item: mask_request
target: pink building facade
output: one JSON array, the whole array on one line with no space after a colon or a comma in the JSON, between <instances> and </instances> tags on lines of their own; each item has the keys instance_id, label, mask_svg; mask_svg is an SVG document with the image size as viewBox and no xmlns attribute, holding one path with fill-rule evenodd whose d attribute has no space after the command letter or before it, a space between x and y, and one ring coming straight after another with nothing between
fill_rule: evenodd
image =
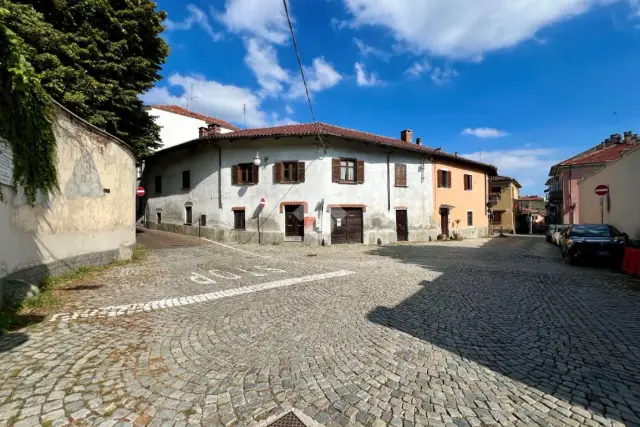
<instances>
[{"instance_id":1,"label":"pink building facade","mask_svg":"<svg viewBox=\"0 0 640 427\"><path fill-rule=\"evenodd\" d=\"M561 185L563 198L561 216L563 224L575 224L579 223L579 211L580 207L578 182L583 178L601 167L602 166L570 166L564 167L560 174Z\"/></svg>"}]
</instances>

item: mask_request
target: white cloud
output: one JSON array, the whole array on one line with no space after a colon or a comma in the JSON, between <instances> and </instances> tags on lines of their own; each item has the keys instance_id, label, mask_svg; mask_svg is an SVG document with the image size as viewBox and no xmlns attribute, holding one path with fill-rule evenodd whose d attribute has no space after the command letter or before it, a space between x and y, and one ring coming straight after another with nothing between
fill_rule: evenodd
<instances>
[{"instance_id":1,"label":"white cloud","mask_svg":"<svg viewBox=\"0 0 640 427\"><path fill-rule=\"evenodd\" d=\"M408 69L404 72L407 74L414 77L418 77L425 72L427 72L431 70L431 66L429 62L426 60L422 60L424 61L416 62Z\"/></svg>"},{"instance_id":2,"label":"white cloud","mask_svg":"<svg viewBox=\"0 0 640 427\"><path fill-rule=\"evenodd\" d=\"M357 86L379 86L384 84L384 82L380 80L376 74L372 72L368 75L362 63L357 62L353 65L355 66L356 74Z\"/></svg>"},{"instance_id":3,"label":"white cloud","mask_svg":"<svg viewBox=\"0 0 640 427\"><path fill-rule=\"evenodd\" d=\"M284 10L282 0L226 0L224 13L216 14L229 30L235 33L248 34L268 41L275 44L283 44L288 40L289 34L287 19ZM291 14L291 7L289 3L289 9Z\"/></svg>"},{"instance_id":4,"label":"white cloud","mask_svg":"<svg viewBox=\"0 0 640 427\"><path fill-rule=\"evenodd\" d=\"M294 113L294 112L293 108L289 105L285 105L285 112L289 115L295 114Z\"/></svg>"},{"instance_id":5,"label":"white cloud","mask_svg":"<svg viewBox=\"0 0 640 427\"><path fill-rule=\"evenodd\" d=\"M243 109L246 105L246 123L248 127L263 127L269 124L266 113L261 109L261 97L254 93L249 89L232 85L226 85L215 81L207 80L200 76L187 76L177 73L170 76L167 81L169 86L178 87L184 93L188 91L193 98L190 102L190 110L203 114L212 116L235 123L243 123L244 119ZM147 104L168 104L181 105L184 100L181 96L172 95L166 87L154 87L142 96L142 100Z\"/></svg>"},{"instance_id":6,"label":"white cloud","mask_svg":"<svg viewBox=\"0 0 640 427\"><path fill-rule=\"evenodd\" d=\"M190 3L187 7L189 14L182 22L178 22L167 19L164 23L167 31L190 30L194 25L201 28L215 41L220 40L223 34L219 32L215 32L209 22L209 19L206 13L196 6Z\"/></svg>"},{"instance_id":7,"label":"white cloud","mask_svg":"<svg viewBox=\"0 0 640 427\"><path fill-rule=\"evenodd\" d=\"M342 80L342 76L323 58L315 58L312 63L312 67L304 67L305 76L310 93L319 92L328 89L336 85ZM305 97L305 89L301 77L294 80L287 96L292 99L301 98Z\"/></svg>"},{"instance_id":8,"label":"white cloud","mask_svg":"<svg viewBox=\"0 0 640 427\"><path fill-rule=\"evenodd\" d=\"M276 51L273 45L264 42L254 38L245 41L246 51L245 62L249 68L253 71L256 76L258 83L262 88L262 95L276 95L282 92L284 84L290 80L289 72L281 67L279 64Z\"/></svg>"},{"instance_id":9,"label":"white cloud","mask_svg":"<svg viewBox=\"0 0 640 427\"><path fill-rule=\"evenodd\" d=\"M468 154L462 154L463 157L495 165L498 169L498 174L512 177L519 181L523 187L529 187L520 193L541 191L548 177L549 168L560 161L555 156L559 155L554 149L517 149L501 151L476 152Z\"/></svg>"},{"instance_id":10,"label":"white cloud","mask_svg":"<svg viewBox=\"0 0 640 427\"><path fill-rule=\"evenodd\" d=\"M391 54L382 50L372 46L365 43L361 40L357 38L353 38L354 42L358 48L360 53L363 57L374 56L386 61L390 60Z\"/></svg>"},{"instance_id":11,"label":"white cloud","mask_svg":"<svg viewBox=\"0 0 640 427\"><path fill-rule=\"evenodd\" d=\"M436 67L430 72L430 77L433 82L438 85L444 85L450 83L452 79L458 76L460 74L456 70L448 66L442 67Z\"/></svg>"},{"instance_id":12,"label":"white cloud","mask_svg":"<svg viewBox=\"0 0 640 427\"><path fill-rule=\"evenodd\" d=\"M509 134L505 131L499 130L494 128L483 127L479 128L466 128L462 133L462 135L466 135L475 136L483 139L504 137Z\"/></svg>"},{"instance_id":13,"label":"white cloud","mask_svg":"<svg viewBox=\"0 0 640 427\"><path fill-rule=\"evenodd\" d=\"M538 31L553 24L572 18L595 7L616 2L620 0L496 0L432 0L426 1L404 0L343 0L352 18L350 26L373 26L387 28L395 38L415 51L433 55L459 59L481 56L485 53L510 47L535 36ZM632 6L637 5L637 0L628 0Z\"/></svg>"}]
</instances>

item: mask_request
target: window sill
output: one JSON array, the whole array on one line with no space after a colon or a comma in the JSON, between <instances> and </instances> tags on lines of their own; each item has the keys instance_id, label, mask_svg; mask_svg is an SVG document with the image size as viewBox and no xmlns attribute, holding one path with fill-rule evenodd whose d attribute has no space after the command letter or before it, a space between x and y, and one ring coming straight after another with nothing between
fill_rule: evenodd
<instances>
[{"instance_id":1,"label":"window sill","mask_svg":"<svg viewBox=\"0 0 640 427\"><path fill-rule=\"evenodd\" d=\"M351 185L358 185L358 183L357 182L349 181L335 181L334 183L340 184Z\"/></svg>"},{"instance_id":2,"label":"window sill","mask_svg":"<svg viewBox=\"0 0 640 427\"><path fill-rule=\"evenodd\" d=\"M395 187L404 188L408 188L408 185L395 185Z\"/></svg>"},{"instance_id":3,"label":"window sill","mask_svg":"<svg viewBox=\"0 0 640 427\"><path fill-rule=\"evenodd\" d=\"M194 224L190 223L185 223L183 225L187 226L191 226Z\"/></svg>"},{"instance_id":4,"label":"window sill","mask_svg":"<svg viewBox=\"0 0 640 427\"><path fill-rule=\"evenodd\" d=\"M246 231L246 227L245 229L242 229L234 228L233 231Z\"/></svg>"},{"instance_id":5,"label":"window sill","mask_svg":"<svg viewBox=\"0 0 640 427\"><path fill-rule=\"evenodd\" d=\"M256 185L256 183L248 182L244 182L235 184L232 185L241 186L249 186Z\"/></svg>"},{"instance_id":6,"label":"window sill","mask_svg":"<svg viewBox=\"0 0 640 427\"><path fill-rule=\"evenodd\" d=\"M299 181L290 181L282 180L284 181L280 181L279 184L297 184L302 182Z\"/></svg>"},{"instance_id":7,"label":"window sill","mask_svg":"<svg viewBox=\"0 0 640 427\"><path fill-rule=\"evenodd\" d=\"M444 189L451 189L451 187L438 186L437 188Z\"/></svg>"}]
</instances>

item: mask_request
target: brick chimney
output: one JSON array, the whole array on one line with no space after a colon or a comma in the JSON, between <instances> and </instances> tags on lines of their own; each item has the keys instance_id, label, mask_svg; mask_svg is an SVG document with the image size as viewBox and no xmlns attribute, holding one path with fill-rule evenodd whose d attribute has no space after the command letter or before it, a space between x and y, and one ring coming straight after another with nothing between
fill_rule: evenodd
<instances>
[{"instance_id":1,"label":"brick chimney","mask_svg":"<svg viewBox=\"0 0 640 427\"><path fill-rule=\"evenodd\" d=\"M622 139L621 135L617 134L611 134L610 137L610 139L613 144L617 144L621 143Z\"/></svg>"},{"instance_id":2,"label":"brick chimney","mask_svg":"<svg viewBox=\"0 0 640 427\"><path fill-rule=\"evenodd\" d=\"M207 128L205 127L199 127L199 138L202 138L206 136L207 134Z\"/></svg>"},{"instance_id":3,"label":"brick chimney","mask_svg":"<svg viewBox=\"0 0 640 427\"><path fill-rule=\"evenodd\" d=\"M401 140L406 141L404 142L412 143L412 130L410 129L406 129L402 131L401 132Z\"/></svg>"},{"instance_id":4,"label":"brick chimney","mask_svg":"<svg viewBox=\"0 0 640 427\"><path fill-rule=\"evenodd\" d=\"M459 156L459 152L455 152L454 154L456 158L457 157Z\"/></svg>"},{"instance_id":5,"label":"brick chimney","mask_svg":"<svg viewBox=\"0 0 640 427\"><path fill-rule=\"evenodd\" d=\"M221 134L221 129L220 125L213 123L212 123L208 125L208 134Z\"/></svg>"},{"instance_id":6,"label":"brick chimney","mask_svg":"<svg viewBox=\"0 0 640 427\"><path fill-rule=\"evenodd\" d=\"M422 145L422 139L423 138L419 137L417 138L416 139L416 144L418 145Z\"/></svg>"}]
</instances>

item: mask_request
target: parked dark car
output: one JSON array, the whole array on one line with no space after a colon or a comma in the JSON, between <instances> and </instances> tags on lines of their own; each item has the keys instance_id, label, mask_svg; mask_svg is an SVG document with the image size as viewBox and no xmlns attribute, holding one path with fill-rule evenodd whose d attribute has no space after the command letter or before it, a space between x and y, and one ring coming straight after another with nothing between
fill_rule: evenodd
<instances>
[{"instance_id":1,"label":"parked dark car","mask_svg":"<svg viewBox=\"0 0 640 427\"><path fill-rule=\"evenodd\" d=\"M555 224L550 224L547 229L546 233L545 234L546 241L550 243L552 242L552 238L553 234L556 229L557 225Z\"/></svg>"},{"instance_id":2,"label":"parked dark car","mask_svg":"<svg viewBox=\"0 0 640 427\"><path fill-rule=\"evenodd\" d=\"M616 264L620 263L624 254L625 243L628 238L627 234L621 232L611 225L601 224L587 224L583 225L572 225L567 227L564 231L560 240L562 254L565 260L569 264L573 264L583 260L601 260Z\"/></svg>"}]
</instances>

